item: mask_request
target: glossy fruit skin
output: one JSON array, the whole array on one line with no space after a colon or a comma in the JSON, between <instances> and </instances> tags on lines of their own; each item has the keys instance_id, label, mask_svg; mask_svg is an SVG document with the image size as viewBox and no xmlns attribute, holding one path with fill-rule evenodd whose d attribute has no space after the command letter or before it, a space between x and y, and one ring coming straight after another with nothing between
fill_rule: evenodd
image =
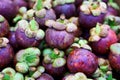
<instances>
[{"instance_id":1,"label":"glossy fruit skin","mask_svg":"<svg viewBox=\"0 0 120 80\"><path fill-rule=\"evenodd\" d=\"M118 14L118 10L117 10L111 6L108 6L107 13L106 15L108 16L111 15L117 16Z\"/></svg>"},{"instance_id":2,"label":"glossy fruit skin","mask_svg":"<svg viewBox=\"0 0 120 80\"><path fill-rule=\"evenodd\" d=\"M59 77L63 76L66 71L65 66L64 66L57 68L53 67L52 64L47 64L43 62L42 63L42 64L45 68L46 72L54 77Z\"/></svg>"},{"instance_id":3,"label":"glossy fruit skin","mask_svg":"<svg viewBox=\"0 0 120 80\"><path fill-rule=\"evenodd\" d=\"M24 32L20 29L18 28L15 32L16 39L19 46L21 46L21 48L26 48L31 47L38 46L40 42L40 40L36 40L35 38L30 38L27 36L26 36L25 32Z\"/></svg>"},{"instance_id":4,"label":"glossy fruit skin","mask_svg":"<svg viewBox=\"0 0 120 80\"><path fill-rule=\"evenodd\" d=\"M116 35L114 31L110 29L107 36L108 37L102 38L98 41L96 42L91 42L90 45L92 48L94 53L99 54L108 54L109 49L110 45L116 43L118 40Z\"/></svg>"},{"instance_id":5,"label":"glossy fruit skin","mask_svg":"<svg viewBox=\"0 0 120 80\"><path fill-rule=\"evenodd\" d=\"M40 27L40 28L44 29L48 28L45 26L45 21L50 20L56 20L56 15L53 9L48 9L47 11L46 9L46 14L44 18L40 18L36 16L35 15L35 19L38 23Z\"/></svg>"},{"instance_id":6,"label":"glossy fruit skin","mask_svg":"<svg viewBox=\"0 0 120 80\"><path fill-rule=\"evenodd\" d=\"M0 22L0 26L1 24L0 29L0 37L6 36L9 32L9 26L10 28L8 21L6 20L2 21L4 22Z\"/></svg>"},{"instance_id":7,"label":"glossy fruit skin","mask_svg":"<svg viewBox=\"0 0 120 80\"><path fill-rule=\"evenodd\" d=\"M12 21L10 20L13 19L16 15L18 11L18 6L11 0L1 0L0 3L0 14L4 16L8 21Z\"/></svg>"},{"instance_id":8,"label":"glossy fruit skin","mask_svg":"<svg viewBox=\"0 0 120 80\"><path fill-rule=\"evenodd\" d=\"M76 49L75 49L71 52L70 53L67 59L67 64L68 68L70 71L70 72L74 73L78 72L82 72L88 76L91 76L96 70L98 66L98 63L97 58L93 53L88 50L80 48Z\"/></svg>"},{"instance_id":9,"label":"glossy fruit skin","mask_svg":"<svg viewBox=\"0 0 120 80\"><path fill-rule=\"evenodd\" d=\"M109 61L112 68L118 72L120 72L120 55L116 55L115 53L111 52L110 51L109 57Z\"/></svg>"},{"instance_id":10,"label":"glossy fruit skin","mask_svg":"<svg viewBox=\"0 0 120 80\"><path fill-rule=\"evenodd\" d=\"M102 13L98 16L94 16L91 14L84 14L84 13L80 11L79 14L79 22L80 26L87 29L91 29L91 28L95 27L98 22L101 23L105 22L104 21L105 15L105 13Z\"/></svg>"},{"instance_id":11,"label":"glossy fruit skin","mask_svg":"<svg viewBox=\"0 0 120 80\"><path fill-rule=\"evenodd\" d=\"M69 17L75 16L76 12L76 8L74 4L75 3L73 3L69 4L60 5L53 7L53 8L57 16L58 19L62 13L63 14L64 14L66 18L71 18Z\"/></svg>"},{"instance_id":12,"label":"glossy fruit skin","mask_svg":"<svg viewBox=\"0 0 120 80\"><path fill-rule=\"evenodd\" d=\"M19 44L18 46L17 41L15 35L15 31L10 31L9 34L8 38L10 42L11 45L15 50L19 48Z\"/></svg>"},{"instance_id":13,"label":"glossy fruit skin","mask_svg":"<svg viewBox=\"0 0 120 80\"><path fill-rule=\"evenodd\" d=\"M65 49L71 45L74 41L74 35L65 31L66 30L60 31L53 29L48 29L47 28L46 33L45 39L49 46L52 47L58 48L61 49Z\"/></svg>"},{"instance_id":14,"label":"glossy fruit skin","mask_svg":"<svg viewBox=\"0 0 120 80\"><path fill-rule=\"evenodd\" d=\"M13 0L14 3L18 6L20 7L18 8L23 7L27 7L28 3L24 0Z\"/></svg>"},{"instance_id":15,"label":"glossy fruit skin","mask_svg":"<svg viewBox=\"0 0 120 80\"><path fill-rule=\"evenodd\" d=\"M9 65L13 59L14 55L13 48L12 49L11 45L8 44L6 47L2 47L0 50L0 70L8 66L9 66Z\"/></svg>"},{"instance_id":16,"label":"glossy fruit skin","mask_svg":"<svg viewBox=\"0 0 120 80\"><path fill-rule=\"evenodd\" d=\"M44 73L36 80L54 80L52 76L46 73Z\"/></svg>"}]
</instances>

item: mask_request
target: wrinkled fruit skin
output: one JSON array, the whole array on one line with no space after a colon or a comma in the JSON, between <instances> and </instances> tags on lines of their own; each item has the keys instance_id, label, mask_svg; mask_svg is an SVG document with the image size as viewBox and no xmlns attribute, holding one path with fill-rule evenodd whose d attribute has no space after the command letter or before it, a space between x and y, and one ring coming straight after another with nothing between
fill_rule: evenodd
<instances>
[{"instance_id":1,"label":"wrinkled fruit skin","mask_svg":"<svg viewBox=\"0 0 120 80\"><path fill-rule=\"evenodd\" d=\"M63 5L59 5L53 8L54 9L57 16L59 18L61 14L64 14L66 18L71 18L69 17L75 16L76 12L76 9L74 4L65 4Z\"/></svg>"},{"instance_id":2,"label":"wrinkled fruit skin","mask_svg":"<svg viewBox=\"0 0 120 80\"><path fill-rule=\"evenodd\" d=\"M42 63L45 68L47 73L55 77L59 77L63 76L66 71L65 66L64 66L57 68L55 68L51 65L53 64L48 64L44 63L44 60Z\"/></svg>"},{"instance_id":3,"label":"wrinkled fruit skin","mask_svg":"<svg viewBox=\"0 0 120 80\"><path fill-rule=\"evenodd\" d=\"M23 7L27 7L27 2L24 0L13 0L14 3L18 6L20 7L18 8Z\"/></svg>"},{"instance_id":4,"label":"wrinkled fruit skin","mask_svg":"<svg viewBox=\"0 0 120 80\"><path fill-rule=\"evenodd\" d=\"M15 36L15 32L14 31L10 31L9 34L8 38L12 47L16 49L14 50L18 49L18 46L17 41Z\"/></svg>"},{"instance_id":5,"label":"wrinkled fruit skin","mask_svg":"<svg viewBox=\"0 0 120 80\"><path fill-rule=\"evenodd\" d=\"M108 35L107 37L103 38L102 38L97 42L91 42L90 45L92 48L94 53L95 52L97 54L108 54L109 49L110 45L116 43L118 40L116 35L114 31L113 30L109 30Z\"/></svg>"},{"instance_id":6,"label":"wrinkled fruit skin","mask_svg":"<svg viewBox=\"0 0 120 80\"><path fill-rule=\"evenodd\" d=\"M94 16L91 14L87 15L89 14L84 14L84 13L80 11L79 14L79 20L80 26L84 28L89 29L96 26L97 23L100 22L98 23L103 23L104 21L105 14L103 13L98 16Z\"/></svg>"},{"instance_id":7,"label":"wrinkled fruit skin","mask_svg":"<svg viewBox=\"0 0 120 80\"><path fill-rule=\"evenodd\" d=\"M82 4L83 0L75 0L75 5L78 6Z\"/></svg>"},{"instance_id":8,"label":"wrinkled fruit skin","mask_svg":"<svg viewBox=\"0 0 120 80\"><path fill-rule=\"evenodd\" d=\"M54 29L47 29L46 32L46 36L45 37L46 41L50 47L55 47L60 49L64 49L70 46L74 41L74 35L72 35L72 34L65 31L66 30L62 31L58 31Z\"/></svg>"},{"instance_id":9,"label":"wrinkled fruit skin","mask_svg":"<svg viewBox=\"0 0 120 80\"><path fill-rule=\"evenodd\" d=\"M107 13L106 15L108 16L111 15L117 16L118 14L118 10L117 10L110 6L108 6Z\"/></svg>"},{"instance_id":10,"label":"wrinkled fruit skin","mask_svg":"<svg viewBox=\"0 0 120 80\"><path fill-rule=\"evenodd\" d=\"M8 66L9 66L9 64L13 59L14 55L13 48L8 44L7 46L0 49L0 70Z\"/></svg>"},{"instance_id":11,"label":"wrinkled fruit skin","mask_svg":"<svg viewBox=\"0 0 120 80\"><path fill-rule=\"evenodd\" d=\"M12 21L10 20L13 19L16 15L18 11L18 6L14 3L12 2L14 1L8 0L1 0L0 3L0 14L4 16L8 21Z\"/></svg>"},{"instance_id":12,"label":"wrinkled fruit skin","mask_svg":"<svg viewBox=\"0 0 120 80\"><path fill-rule=\"evenodd\" d=\"M50 9L46 11L46 14L44 18L40 18L36 16L35 17L36 22L37 21L40 26L40 28L44 29L48 27L45 27L45 21L50 20L56 20L56 15L53 9Z\"/></svg>"},{"instance_id":13,"label":"wrinkled fruit skin","mask_svg":"<svg viewBox=\"0 0 120 80\"><path fill-rule=\"evenodd\" d=\"M40 41L35 39L36 38L30 38L25 35L25 31L24 33L21 29L18 28L15 32L15 34L18 45L22 47L23 48L25 48L37 46L39 45Z\"/></svg>"},{"instance_id":14,"label":"wrinkled fruit skin","mask_svg":"<svg viewBox=\"0 0 120 80\"><path fill-rule=\"evenodd\" d=\"M88 76L91 76L96 70L98 66L98 64L97 57L91 52L85 49L76 49L72 51L69 55L67 60L67 64L68 68L70 71L70 72L74 73L78 72L82 72Z\"/></svg>"},{"instance_id":15,"label":"wrinkled fruit skin","mask_svg":"<svg viewBox=\"0 0 120 80\"><path fill-rule=\"evenodd\" d=\"M44 73L36 80L54 80L52 76L46 73Z\"/></svg>"},{"instance_id":16,"label":"wrinkled fruit skin","mask_svg":"<svg viewBox=\"0 0 120 80\"><path fill-rule=\"evenodd\" d=\"M9 32L9 22L8 24L7 20L6 20L2 22L0 22L0 37L6 36Z\"/></svg>"},{"instance_id":17,"label":"wrinkled fruit skin","mask_svg":"<svg viewBox=\"0 0 120 80\"><path fill-rule=\"evenodd\" d=\"M109 57L109 61L112 68L119 72L120 70L120 55L115 55L114 53L110 52Z\"/></svg>"}]
</instances>

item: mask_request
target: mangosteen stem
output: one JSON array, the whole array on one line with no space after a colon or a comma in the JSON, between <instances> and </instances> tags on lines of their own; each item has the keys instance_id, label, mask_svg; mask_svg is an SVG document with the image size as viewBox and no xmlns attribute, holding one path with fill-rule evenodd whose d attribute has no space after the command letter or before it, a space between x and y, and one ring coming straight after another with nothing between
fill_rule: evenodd
<instances>
[{"instance_id":1,"label":"mangosteen stem","mask_svg":"<svg viewBox=\"0 0 120 80\"><path fill-rule=\"evenodd\" d=\"M42 0L37 0L36 3L36 8L37 10L41 10L43 7Z\"/></svg>"},{"instance_id":2,"label":"mangosteen stem","mask_svg":"<svg viewBox=\"0 0 120 80\"><path fill-rule=\"evenodd\" d=\"M96 28L96 33L99 34L100 34L101 28L100 30L100 25L101 24L97 23Z\"/></svg>"},{"instance_id":3,"label":"mangosteen stem","mask_svg":"<svg viewBox=\"0 0 120 80\"><path fill-rule=\"evenodd\" d=\"M19 16L16 16L13 20L15 23L22 19L22 16L18 15Z\"/></svg>"},{"instance_id":4,"label":"mangosteen stem","mask_svg":"<svg viewBox=\"0 0 120 80\"><path fill-rule=\"evenodd\" d=\"M113 3L113 0L109 0L109 3Z\"/></svg>"},{"instance_id":5,"label":"mangosteen stem","mask_svg":"<svg viewBox=\"0 0 120 80\"><path fill-rule=\"evenodd\" d=\"M33 29L33 31L37 29L36 22L34 19L30 21L30 27L32 31Z\"/></svg>"}]
</instances>

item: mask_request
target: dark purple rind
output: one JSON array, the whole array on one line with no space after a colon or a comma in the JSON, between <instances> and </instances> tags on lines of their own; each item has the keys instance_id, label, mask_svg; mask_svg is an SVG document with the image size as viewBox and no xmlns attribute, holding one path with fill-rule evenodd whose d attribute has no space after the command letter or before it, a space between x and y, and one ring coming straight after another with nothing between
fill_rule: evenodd
<instances>
[{"instance_id":1,"label":"dark purple rind","mask_svg":"<svg viewBox=\"0 0 120 80\"><path fill-rule=\"evenodd\" d=\"M0 0L0 14L4 16L10 23L12 19L17 15L18 11L18 6L11 0Z\"/></svg>"},{"instance_id":2,"label":"dark purple rind","mask_svg":"<svg viewBox=\"0 0 120 80\"><path fill-rule=\"evenodd\" d=\"M48 9L47 11L46 9L46 14L44 18L40 18L36 16L35 15L35 19L38 23L40 27L40 28L44 29L48 28L45 26L45 21L50 20L56 20L56 15L53 9Z\"/></svg>"},{"instance_id":3,"label":"dark purple rind","mask_svg":"<svg viewBox=\"0 0 120 80\"><path fill-rule=\"evenodd\" d=\"M9 32L9 22L8 24L7 20L6 20L2 22L0 22L0 37L2 37L6 36Z\"/></svg>"},{"instance_id":4,"label":"dark purple rind","mask_svg":"<svg viewBox=\"0 0 120 80\"><path fill-rule=\"evenodd\" d=\"M110 45L111 45L117 42L118 40L116 35L114 31L113 30L109 30L107 37L103 38L102 37L99 41L95 42L91 42L90 45L92 48L94 53L95 52L97 54L108 54L109 52L108 53L109 49Z\"/></svg>"},{"instance_id":5,"label":"dark purple rind","mask_svg":"<svg viewBox=\"0 0 120 80\"><path fill-rule=\"evenodd\" d=\"M0 70L8 66L9 66L9 65L13 59L14 55L13 49L9 44L5 47L0 48Z\"/></svg>"},{"instance_id":6,"label":"dark purple rind","mask_svg":"<svg viewBox=\"0 0 120 80\"><path fill-rule=\"evenodd\" d=\"M46 36L45 37L46 41L50 47L53 47L61 49L65 49L69 47L74 41L74 37L73 34L69 33L64 30L65 31L60 31L53 29L47 29L46 32Z\"/></svg>"},{"instance_id":7,"label":"dark purple rind","mask_svg":"<svg viewBox=\"0 0 120 80\"><path fill-rule=\"evenodd\" d=\"M45 68L47 73L55 77L60 77L64 75L66 71L65 66L64 66L57 68L53 67L52 64L47 64L43 62L42 63Z\"/></svg>"},{"instance_id":8,"label":"dark purple rind","mask_svg":"<svg viewBox=\"0 0 120 80\"><path fill-rule=\"evenodd\" d=\"M54 80L52 76L46 73L44 73L37 79L35 80Z\"/></svg>"},{"instance_id":9,"label":"dark purple rind","mask_svg":"<svg viewBox=\"0 0 120 80\"><path fill-rule=\"evenodd\" d=\"M74 73L78 72L82 72L88 76L91 76L96 70L98 66L98 64L97 57L91 52L85 49L76 49L72 51L69 55L67 60L67 64L68 68L70 71L70 72Z\"/></svg>"},{"instance_id":10,"label":"dark purple rind","mask_svg":"<svg viewBox=\"0 0 120 80\"><path fill-rule=\"evenodd\" d=\"M107 15L106 13L107 16L112 15L117 16L118 14L118 10L112 7L113 6L108 6L107 11Z\"/></svg>"},{"instance_id":11,"label":"dark purple rind","mask_svg":"<svg viewBox=\"0 0 120 80\"><path fill-rule=\"evenodd\" d=\"M76 12L76 8L74 4L72 3L70 4L59 5L54 7L53 8L57 16L57 18L59 18L61 14L64 14L66 18L69 18L75 16Z\"/></svg>"},{"instance_id":12,"label":"dark purple rind","mask_svg":"<svg viewBox=\"0 0 120 80\"><path fill-rule=\"evenodd\" d=\"M81 5L83 1L84 0L75 0L75 4L77 7Z\"/></svg>"},{"instance_id":13,"label":"dark purple rind","mask_svg":"<svg viewBox=\"0 0 120 80\"><path fill-rule=\"evenodd\" d=\"M24 0L13 0L14 3L18 6L20 7L18 8L23 7L27 7L28 5L28 3Z\"/></svg>"},{"instance_id":14,"label":"dark purple rind","mask_svg":"<svg viewBox=\"0 0 120 80\"><path fill-rule=\"evenodd\" d=\"M22 47L22 48L26 48L31 47L38 46L40 42L40 40L36 40L35 38L30 38L25 35L25 31L24 33L21 29L18 28L15 32L15 34L18 45Z\"/></svg>"},{"instance_id":15,"label":"dark purple rind","mask_svg":"<svg viewBox=\"0 0 120 80\"><path fill-rule=\"evenodd\" d=\"M101 23L105 22L104 21L105 15L107 14L103 13L102 13L98 16L94 16L91 14L84 14L84 13L80 11L79 14L79 21L80 27L87 28L85 29L90 29L94 27L95 27L98 22Z\"/></svg>"}]
</instances>

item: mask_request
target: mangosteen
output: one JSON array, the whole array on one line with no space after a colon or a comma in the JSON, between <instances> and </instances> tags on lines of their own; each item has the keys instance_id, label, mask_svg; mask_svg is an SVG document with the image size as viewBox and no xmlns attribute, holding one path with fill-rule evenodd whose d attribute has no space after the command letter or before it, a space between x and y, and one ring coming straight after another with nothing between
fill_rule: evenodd
<instances>
[{"instance_id":1,"label":"mangosteen","mask_svg":"<svg viewBox=\"0 0 120 80\"><path fill-rule=\"evenodd\" d=\"M24 80L24 78L23 74L16 72L13 68L9 67L8 67L4 69L3 69L1 73L0 74L1 77L0 78L2 80Z\"/></svg>"},{"instance_id":2,"label":"mangosteen","mask_svg":"<svg viewBox=\"0 0 120 80\"><path fill-rule=\"evenodd\" d=\"M55 47L61 49L65 49L71 45L74 41L74 37L75 37L77 33L77 35L81 32L77 31L80 29L78 29L76 24L64 18L61 18L55 21L51 20L46 21L46 26L50 27L46 30L46 36L45 37L46 41L50 47Z\"/></svg>"},{"instance_id":3,"label":"mangosteen","mask_svg":"<svg viewBox=\"0 0 120 80\"><path fill-rule=\"evenodd\" d=\"M18 6L20 7L18 8L23 7L27 7L28 3L27 4L26 0L13 0L14 3Z\"/></svg>"},{"instance_id":4,"label":"mangosteen","mask_svg":"<svg viewBox=\"0 0 120 80\"><path fill-rule=\"evenodd\" d=\"M80 40L82 39L79 40L71 45L71 46L73 50L71 50L68 56L67 61L67 66L70 72L74 73L78 72L82 72L86 75L88 76L92 76L92 75L96 70L98 67L98 62L97 57L93 54L89 45L86 44L89 43L85 40Z\"/></svg>"},{"instance_id":5,"label":"mangosteen","mask_svg":"<svg viewBox=\"0 0 120 80\"><path fill-rule=\"evenodd\" d=\"M120 61L120 54L119 56L120 51L119 47L120 49L120 43L115 43L111 45L110 48L109 61L112 68L118 72L120 72L120 64L119 59Z\"/></svg>"},{"instance_id":6,"label":"mangosteen","mask_svg":"<svg viewBox=\"0 0 120 80\"><path fill-rule=\"evenodd\" d=\"M59 50L56 48L53 49L53 50L50 48L48 48L44 50L43 53L44 58L42 62L42 63L45 68L47 73L55 77L59 77L63 76L66 70L65 65L66 65L66 61L65 54L63 51Z\"/></svg>"},{"instance_id":7,"label":"mangosteen","mask_svg":"<svg viewBox=\"0 0 120 80\"><path fill-rule=\"evenodd\" d=\"M33 46L38 46L43 38L44 38L45 34L43 30L38 28L40 27L39 26L37 22L33 19L34 20L30 20L29 22L25 20L20 20L17 24L17 28L15 32L15 34L18 45L22 47L23 48L25 48Z\"/></svg>"},{"instance_id":8,"label":"mangosteen","mask_svg":"<svg viewBox=\"0 0 120 80\"><path fill-rule=\"evenodd\" d=\"M102 0L103 2L108 3L109 0Z\"/></svg>"},{"instance_id":9,"label":"mangosteen","mask_svg":"<svg viewBox=\"0 0 120 80\"><path fill-rule=\"evenodd\" d=\"M56 20L56 15L53 9L52 8L51 0L47 0L43 1L41 0L37 0L33 8L35 10L34 15L36 16L34 16L36 21L37 21L40 27L40 28L45 29L46 29L45 25L45 21L50 20ZM32 14L30 12L27 13Z\"/></svg>"},{"instance_id":10,"label":"mangosteen","mask_svg":"<svg viewBox=\"0 0 120 80\"><path fill-rule=\"evenodd\" d=\"M0 59L1 61L0 62L1 66L0 64L0 69L2 69L8 66L10 66L8 65L12 62L14 55L13 49L9 43L9 40L7 38L3 37L1 37L0 40Z\"/></svg>"},{"instance_id":11,"label":"mangosteen","mask_svg":"<svg viewBox=\"0 0 120 80\"><path fill-rule=\"evenodd\" d=\"M89 29L95 26L96 26L97 22L102 23L104 22L105 14L106 16L107 7L106 3L102 2L92 1L93 2L88 1L84 1L80 7L79 8L79 19L80 27L82 27L86 29Z\"/></svg>"},{"instance_id":12,"label":"mangosteen","mask_svg":"<svg viewBox=\"0 0 120 80\"><path fill-rule=\"evenodd\" d=\"M40 55L41 53L39 49L34 47L28 47L30 48L23 49L18 51L16 54L14 61L16 71L20 72L21 73L28 73L26 72L31 71L31 67L35 67L39 65L40 61Z\"/></svg>"},{"instance_id":13,"label":"mangosteen","mask_svg":"<svg viewBox=\"0 0 120 80\"><path fill-rule=\"evenodd\" d=\"M0 16L0 37L5 37L9 32L9 27L10 27L8 22L1 14Z\"/></svg>"},{"instance_id":14,"label":"mangosteen","mask_svg":"<svg viewBox=\"0 0 120 80\"><path fill-rule=\"evenodd\" d=\"M44 73L36 80L54 80L52 76L46 73Z\"/></svg>"},{"instance_id":15,"label":"mangosteen","mask_svg":"<svg viewBox=\"0 0 120 80\"><path fill-rule=\"evenodd\" d=\"M11 27L11 29L9 33L8 38L10 42L9 42L14 49L15 51L19 49L20 48L17 42L15 35L15 30L12 30L14 28L15 29L15 27Z\"/></svg>"},{"instance_id":16,"label":"mangosteen","mask_svg":"<svg viewBox=\"0 0 120 80\"><path fill-rule=\"evenodd\" d=\"M69 74L65 76L62 80L88 80L88 79L84 73L79 72L74 74ZM90 80L91 80L91 79L90 78Z\"/></svg>"},{"instance_id":17,"label":"mangosteen","mask_svg":"<svg viewBox=\"0 0 120 80\"><path fill-rule=\"evenodd\" d=\"M110 30L110 26L103 24L101 24L97 23L96 27L91 29L90 31L90 35L89 39L90 45L92 48L94 52L94 53L99 54L108 54L109 49L110 45L111 45L117 42L118 41L116 33L111 29Z\"/></svg>"},{"instance_id":18,"label":"mangosteen","mask_svg":"<svg viewBox=\"0 0 120 80\"><path fill-rule=\"evenodd\" d=\"M58 19L60 16L61 15L63 14L67 17L65 18L69 18L75 16L76 12L76 8L74 2L76 1L74 0L54 0L53 3L53 9L54 9Z\"/></svg>"},{"instance_id":19,"label":"mangosteen","mask_svg":"<svg viewBox=\"0 0 120 80\"><path fill-rule=\"evenodd\" d=\"M109 0L108 5L107 12L106 16L112 15L117 16L118 14L119 6L117 4L117 2L116 4L113 0Z\"/></svg>"},{"instance_id":20,"label":"mangosteen","mask_svg":"<svg viewBox=\"0 0 120 80\"><path fill-rule=\"evenodd\" d=\"M4 16L8 21L11 21L16 15L18 11L18 6L11 0L1 0L0 3L0 14Z\"/></svg>"}]
</instances>

